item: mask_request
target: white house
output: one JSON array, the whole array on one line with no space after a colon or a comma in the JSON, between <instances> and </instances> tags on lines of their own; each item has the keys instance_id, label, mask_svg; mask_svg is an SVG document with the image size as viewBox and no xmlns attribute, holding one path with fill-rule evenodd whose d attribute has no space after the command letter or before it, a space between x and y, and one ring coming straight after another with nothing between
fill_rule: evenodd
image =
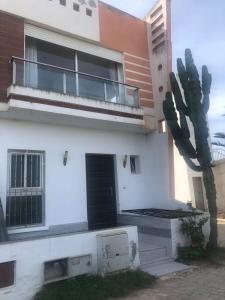
<instances>
[{"instance_id":1,"label":"white house","mask_svg":"<svg viewBox=\"0 0 225 300\"><path fill-rule=\"evenodd\" d=\"M0 243L0 298L4 300L29 300L45 281L53 280L51 271L63 278L78 274L97 272L101 239L113 236L119 245L115 257L123 256L124 267L136 267L140 264L138 250L138 237L136 223L127 224L123 217L124 211L138 209L167 209L180 207L181 202L173 200L174 175L172 171L173 144L164 129L164 119L161 108L165 92L169 88L168 75L171 70L171 39L170 0L159 0L143 21L97 0L10 0L1 0L0 9L0 194L9 240ZM165 250L171 237L171 224L165 221L144 234L145 238L154 235L164 240L164 248L156 249L154 253ZM80 265L80 269L71 270L71 261ZM175 246L169 246L172 255ZM112 262L111 269L116 269Z\"/></svg>"}]
</instances>

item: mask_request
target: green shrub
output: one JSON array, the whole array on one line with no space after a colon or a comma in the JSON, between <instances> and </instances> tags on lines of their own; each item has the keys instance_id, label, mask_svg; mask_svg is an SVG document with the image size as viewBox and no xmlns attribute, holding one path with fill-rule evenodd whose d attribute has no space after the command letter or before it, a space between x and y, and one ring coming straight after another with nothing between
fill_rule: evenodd
<instances>
[{"instance_id":1,"label":"green shrub","mask_svg":"<svg viewBox=\"0 0 225 300\"><path fill-rule=\"evenodd\" d=\"M180 218L181 224L181 232L185 235L190 238L192 243L192 247L201 248L203 248L205 243L205 238L203 232L203 227L207 222L209 218L208 217L204 217L198 218L200 217L195 214L189 216L184 218Z\"/></svg>"},{"instance_id":2,"label":"green shrub","mask_svg":"<svg viewBox=\"0 0 225 300\"><path fill-rule=\"evenodd\" d=\"M189 246L185 247L178 247L178 256L179 260L185 261L190 260L199 260L207 257L207 250L205 248L201 247L196 247Z\"/></svg>"}]
</instances>

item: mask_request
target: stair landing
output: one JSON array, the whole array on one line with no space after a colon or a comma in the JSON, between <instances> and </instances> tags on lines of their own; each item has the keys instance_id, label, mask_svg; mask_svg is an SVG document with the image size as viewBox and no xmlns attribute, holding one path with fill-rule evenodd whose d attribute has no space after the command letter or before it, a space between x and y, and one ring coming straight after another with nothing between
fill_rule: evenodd
<instances>
[{"instance_id":1,"label":"stair landing","mask_svg":"<svg viewBox=\"0 0 225 300\"><path fill-rule=\"evenodd\" d=\"M190 266L185 265L174 261L174 259L168 256L167 252L167 248L165 246L155 245L152 244L148 242L148 243L140 241L139 242L139 248L140 258L141 268L143 271L148 273L157 277L161 277L167 275L190 269Z\"/></svg>"}]
</instances>

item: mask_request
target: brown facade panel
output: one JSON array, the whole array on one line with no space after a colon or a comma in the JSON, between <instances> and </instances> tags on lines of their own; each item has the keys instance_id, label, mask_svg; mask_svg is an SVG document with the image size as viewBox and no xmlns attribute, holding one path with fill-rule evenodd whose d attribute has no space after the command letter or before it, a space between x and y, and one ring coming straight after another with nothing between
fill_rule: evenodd
<instances>
[{"instance_id":1,"label":"brown facade panel","mask_svg":"<svg viewBox=\"0 0 225 300\"><path fill-rule=\"evenodd\" d=\"M123 52L126 52L135 56L144 58L149 59L148 41L147 34L147 26L145 22L119 10L109 5L99 1L99 9L100 31L100 41L102 46Z\"/></svg>"},{"instance_id":2,"label":"brown facade panel","mask_svg":"<svg viewBox=\"0 0 225 300\"><path fill-rule=\"evenodd\" d=\"M126 69L126 78L128 78L132 79L146 82L146 81L150 84L152 84L152 81L150 75L148 75L142 74L144 75L135 72L134 70L134 73L132 69L132 71L127 71Z\"/></svg>"},{"instance_id":3,"label":"brown facade panel","mask_svg":"<svg viewBox=\"0 0 225 300\"><path fill-rule=\"evenodd\" d=\"M141 66L126 62L125 63L125 68L126 70L130 70L141 73L146 75L150 75L151 74L150 69L151 68L146 68Z\"/></svg>"},{"instance_id":4,"label":"brown facade panel","mask_svg":"<svg viewBox=\"0 0 225 300\"><path fill-rule=\"evenodd\" d=\"M143 100L141 98L140 103L140 105L141 107L154 108L154 102L153 101Z\"/></svg>"},{"instance_id":5,"label":"brown facade panel","mask_svg":"<svg viewBox=\"0 0 225 300\"><path fill-rule=\"evenodd\" d=\"M150 63L149 61L138 58L137 57L129 56L125 54L125 62L126 62L130 63L129 62L145 67L150 68Z\"/></svg>"},{"instance_id":6,"label":"brown facade panel","mask_svg":"<svg viewBox=\"0 0 225 300\"><path fill-rule=\"evenodd\" d=\"M12 56L16 56L23 57L24 53L24 23L23 19L1 12L0 13L0 101L7 101L7 89L11 83L11 70L9 62Z\"/></svg>"},{"instance_id":7,"label":"brown facade panel","mask_svg":"<svg viewBox=\"0 0 225 300\"><path fill-rule=\"evenodd\" d=\"M139 88L140 89L146 90L148 91L152 91L152 86L150 82L149 80L149 83L146 79L145 83L143 80L143 82L130 79L125 80L127 81L127 84L135 86Z\"/></svg>"},{"instance_id":8,"label":"brown facade panel","mask_svg":"<svg viewBox=\"0 0 225 300\"><path fill-rule=\"evenodd\" d=\"M146 98L150 99L148 98L153 99L153 93L149 91L146 91L140 90L140 98Z\"/></svg>"}]
</instances>

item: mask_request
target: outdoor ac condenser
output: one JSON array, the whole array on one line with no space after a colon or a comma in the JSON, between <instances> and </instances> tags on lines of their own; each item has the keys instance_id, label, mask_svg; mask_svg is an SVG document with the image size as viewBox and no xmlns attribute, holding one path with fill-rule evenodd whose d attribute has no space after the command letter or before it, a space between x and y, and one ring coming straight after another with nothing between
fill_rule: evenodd
<instances>
[{"instance_id":1,"label":"outdoor ac condenser","mask_svg":"<svg viewBox=\"0 0 225 300\"><path fill-rule=\"evenodd\" d=\"M113 233L97 235L97 246L98 268L98 273L104 274L121 270L128 269L130 264L129 251L128 236L126 232L117 232Z\"/></svg>"}]
</instances>

